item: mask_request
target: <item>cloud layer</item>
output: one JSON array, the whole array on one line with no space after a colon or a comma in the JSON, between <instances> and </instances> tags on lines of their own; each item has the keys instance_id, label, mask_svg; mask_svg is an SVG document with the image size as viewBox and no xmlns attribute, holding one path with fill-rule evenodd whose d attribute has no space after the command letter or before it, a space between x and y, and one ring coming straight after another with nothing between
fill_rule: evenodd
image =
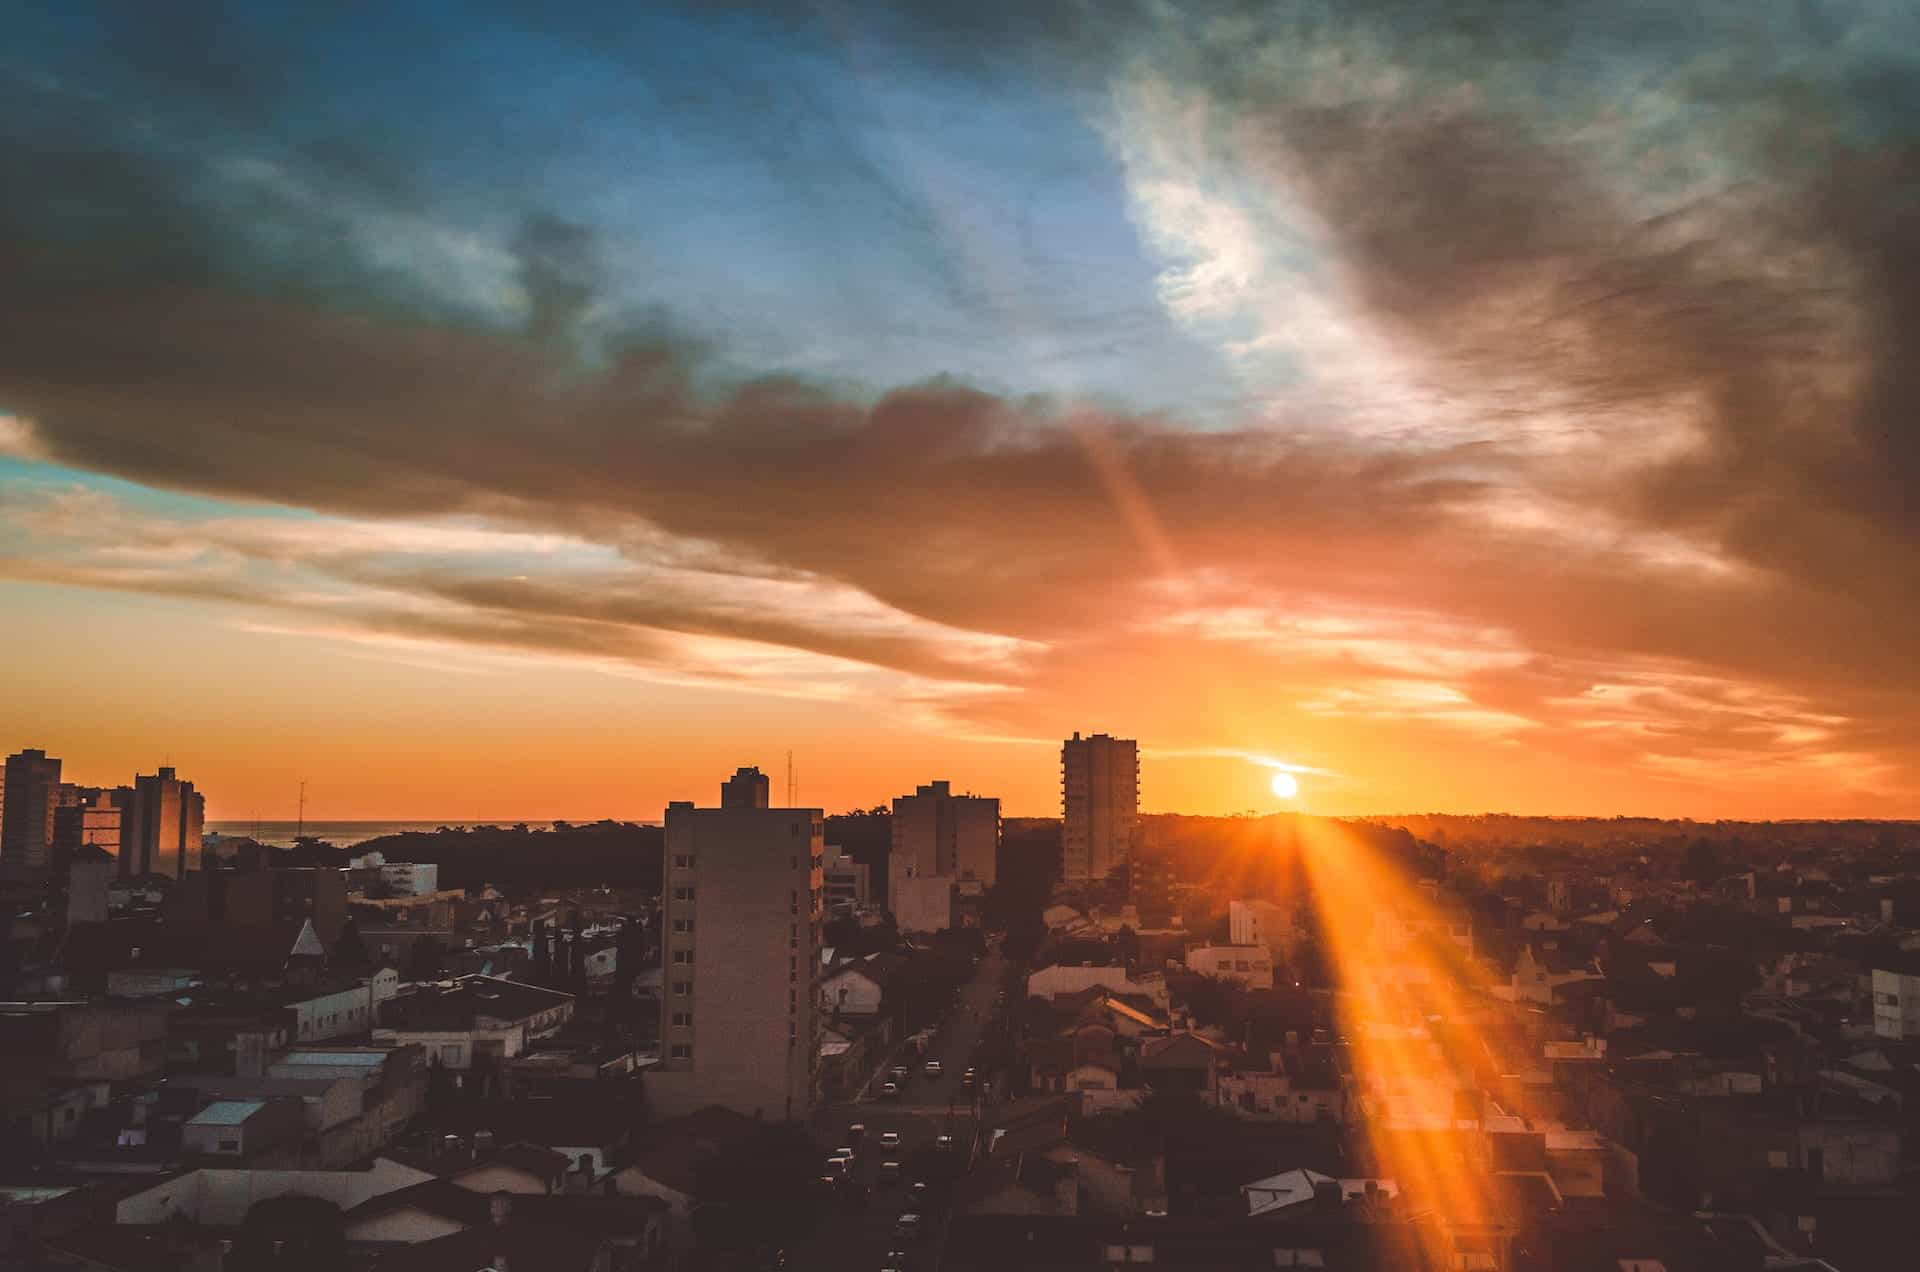
<instances>
[{"instance_id":1,"label":"cloud layer","mask_svg":"<svg viewBox=\"0 0 1920 1272\"><path fill-rule=\"evenodd\" d=\"M5 77L0 180L25 194L0 210L0 452L168 490L319 515L172 517L41 478L0 488L0 565L10 577L210 597L346 636L582 658L692 682L896 697L955 735L1040 737L1116 715L1171 748L1265 748L1263 730L1299 740L1288 760L1350 772L1389 733L1529 751L1698 792L1812 781L1847 806L1887 812L1920 787L1919 619L1920 153L1880 105L1920 88L1879 15L1842 7L1738 24L1576 28L1517 5L1435 32L1387 3L1282 24L1224 5L1189 23L1119 20L1096 38L1069 21L1035 30L974 19L894 31L896 67L943 47L968 77L1065 66L1093 97L1170 324L1217 348L1241 396L1183 413L1138 407L1104 385L1023 397L951 379L861 383L752 372L723 338L609 286L608 229L564 206L526 206L492 236L447 228L409 202L245 142L198 145L60 84ZM946 226L940 270L1013 270ZM994 290L983 321L1049 324Z\"/></svg>"}]
</instances>

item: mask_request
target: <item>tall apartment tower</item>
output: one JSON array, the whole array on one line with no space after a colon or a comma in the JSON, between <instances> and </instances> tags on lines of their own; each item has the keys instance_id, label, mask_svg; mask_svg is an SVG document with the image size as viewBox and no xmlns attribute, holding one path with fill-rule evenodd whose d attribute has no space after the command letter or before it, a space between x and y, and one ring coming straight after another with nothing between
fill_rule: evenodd
<instances>
[{"instance_id":1,"label":"tall apartment tower","mask_svg":"<svg viewBox=\"0 0 1920 1272\"><path fill-rule=\"evenodd\" d=\"M55 815L60 796L61 761L37 749L27 749L7 757L4 769L4 786L0 788L0 865L10 874L40 872L49 866L54 834Z\"/></svg>"},{"instance_id":2,"label":"tall apartment tower","mask_svg":"<svg viewBox=\"0 0 1920 1272\"><path fill-rule=\"evenodd\" d=\"M697 808L690 802L673 802L666 808L663 875L665 911L661 1062L649 1075L649 1100L664 1117L715 1104L771 1119L804 1118L811 1111L818 1056L817 977L823 916L824 820L822 810L769 808L769 779L755 768L742 768L723 784L719 808Z\"/></svg>"},{"instance_id":3,"label":"tall apartment tower","mask_svg":"<svg viewBox=\"0 0 1920 1272\"><path fill-rule=\"evenodd\" d=\"M1084 738L1077 732L1062 745L1063 832L1062 845L1063 879L1070 884L1104 880L1114 869L1128 863L1138 811L1138 742L1098 733Z\"/></svg>"},{"instance_id":4,"label":"tall apartment tower","mask_svg":"<svg viewBox=\"0 0 1920 1272\"><path fill-rule=\"evenodd\" d=\"M176 879L185 877L188 856L198 857L202 844L204 820L204 797L194 790L193 783L179 780L173 767L160 767L155 775L136 775L131 809L123 822L120 872L123 876L151 874L165 868L168 856L173 856Z\"/></svg>"}]
</instances>

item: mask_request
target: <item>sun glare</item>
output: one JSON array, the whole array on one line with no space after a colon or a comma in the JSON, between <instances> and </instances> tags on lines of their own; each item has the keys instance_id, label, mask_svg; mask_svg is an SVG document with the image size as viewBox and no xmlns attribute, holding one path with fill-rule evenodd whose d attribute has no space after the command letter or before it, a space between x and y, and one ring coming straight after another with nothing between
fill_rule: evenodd
<instances>
[{"instance_id":1,"label":"sun glare","mask_svg":"<svg viewBox=\"0 0 1920 1272\"><path fill-rule=\"evenodd\" d=\"M1299 787L1296 778L1288 772L1279 771L1274 773L1270 781L1271 792L1279 799L1290 800L1298 795Z\"/></svg>"}]
</instances>

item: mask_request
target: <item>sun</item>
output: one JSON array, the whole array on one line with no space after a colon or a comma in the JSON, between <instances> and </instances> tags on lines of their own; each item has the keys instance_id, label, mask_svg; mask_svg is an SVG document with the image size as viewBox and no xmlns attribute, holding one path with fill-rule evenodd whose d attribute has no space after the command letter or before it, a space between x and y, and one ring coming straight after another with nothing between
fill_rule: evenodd
<instances>
[{"instance_id":1,"label":"sun","mask_svg":"<svg viewBox=\"0 0 1920 1272\"><path fill-rule=\"evenodd\" d=\"M1297 796L1299 788L1296 778L1290 773L1283 771L1276 771L1269 782L1272 792L1278 799L1289 800Z\"/></svg>"}]
</instances>

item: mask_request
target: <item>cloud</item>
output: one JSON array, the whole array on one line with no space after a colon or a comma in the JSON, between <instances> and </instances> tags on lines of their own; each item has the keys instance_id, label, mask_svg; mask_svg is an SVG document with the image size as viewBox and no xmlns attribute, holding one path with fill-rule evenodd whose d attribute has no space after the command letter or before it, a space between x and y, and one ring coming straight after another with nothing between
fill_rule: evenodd
<instances>
[{"instance_id":1,"label":"cloud","mask_svg":"<svg viewBox=\"0 0 1920 1272\"><path fill-rule=\"evenodd\" d=\"M1207 426L1110 402L998 395L946 378L870 388L749 374L665 316L639 321L603 296L597 236L567 209L522 211L492 246L297 168L170 149L99 110L61 114L44 90L10 86L24 124L0 125L0 177L29 194L0 212L0 403L34 424L0 447L166 489L312 509L319 522L179 524L126 516L90 539L80 510L14 508L69 547L17 546L13 575L208 595L295 612L294 628L567 656L744 686L793 679L851 694L862 676L977 736L1041 736L1108 694L1157 728L1168 749L1276 753L1238 702L1254 684L1277 719L1458 734L1698 782L1786 765L1872 790L1896 790L1918 772L1911 632L1920 616L1920 502L1915 501L1920 245L1915 154L1900 139L1828 128L1806 136L1741 83L1764 55L1750 46L1658 81L1657 105L1630 119L1658 171L1628 179L1579 111L1623 97L1599 74L1523 115L1515 86L1555 71L1569 33L1548 17L1492 22L1425 43L1393 5L1364 5L1310 30L1228 6L1180 31L1129 18L1090 49L1074 23L1033 32L1044 55L1094 64L1115 87L1111 127L1171 313L1228 349L1257 403L1243 418ZM1725 169L1665 156L1681 101L1726 133ZM1651 55L1608 22L1594 45L1622 67ZM367 227L404 227L413 258L377 258ZM1005 58L988 29L954 18L983 57ZM1846 79L1823 69L1822 105L1845 105ZM1288 754L1290 763L1349 771L1345 757Z\"/></svg>"}]
</instances>

